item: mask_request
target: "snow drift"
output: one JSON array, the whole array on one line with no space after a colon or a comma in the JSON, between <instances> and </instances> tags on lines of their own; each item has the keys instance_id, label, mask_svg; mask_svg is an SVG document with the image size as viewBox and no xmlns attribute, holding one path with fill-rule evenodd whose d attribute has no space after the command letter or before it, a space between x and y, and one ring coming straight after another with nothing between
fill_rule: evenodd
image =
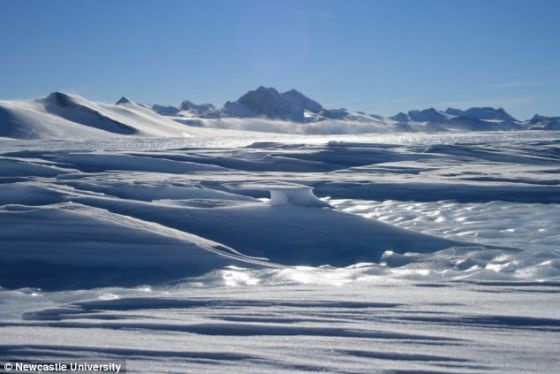
<instances>
[{"instance_id":1,"label":"snow drift","mask_svg":"<svg viewBox=\"0 0 560 374\"><path fill-rule=\"evenodd\" d=\"M129 217L114 215L106 211L77 204L62 203L41 207L27 207L19 205L4 205L0 210L0 236L3 242L0 258L1 283L3 287L39 287L45 289L87 288L114 285L135 285L173 280L184 277L201 275L215 269L231 265L251 267L257 264L261 267L274 265L245 256L221 244L193 235ZM27 203L39 203L35 198Z\"/></svg>"},{"instance_id":2,"label":"snow drift","mask_svg":"<svg viewBox=\"0 0 560 374\"><path fill-rule=\"evenodd\" d=\"M522 247L523 238L532 238L529 245L539 240L528 233L507 239L527 223L503 227L491 221L505 222L505 217L496 215L507 204L527 204L540 212L544 210L539 204L558 204L557 141L548 134L516 135L421 136L395 145L396 138L364 137L357 143L344 138L299 138L290 140L310 140L310 144L280 143L278 136L244 138L243 146L209 146L215 139L180 142L157 138L137 138L79 142L35 141L23 142L1 141L0 165L2 192L0 196L1 243L0 250L0 286L85 287L113 284L159 283L236 266L240 271L234 275L250 280L275 278L291 272L285 267L308 266L311 274L323 267L348 268L345 274L398 274L397 268L408 274L426 274L508 279L555 279L558 275L555 251L526 252ZM461 217L443 213L421 218L412 214L418 206L428 205L449 199L459 204L496 204L494 208L474 214L484 223L472 229L467 209ZM546 214L532 230L555 242L554 216ZM383 210L388 199L402 202L403 208ZM61 268L67 276L65 282L55 275ZM26 265L43 272L24 272ZM72 106L67 118L79 110ZM442 270L432 274L425 268ZM353 268L362 262L370 265Z\"/></svg>"}]
</instances>

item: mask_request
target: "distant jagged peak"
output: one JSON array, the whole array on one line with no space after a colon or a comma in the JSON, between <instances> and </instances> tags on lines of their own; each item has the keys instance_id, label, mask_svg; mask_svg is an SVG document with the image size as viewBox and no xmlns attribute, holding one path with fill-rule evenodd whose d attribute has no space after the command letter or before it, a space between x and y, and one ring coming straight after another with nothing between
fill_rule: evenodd
<instances>
[{"instance_id":1,"label":"distant jagged peak","mask_svg":"<svg viewBox=\"0 0 560 374\"><path fill-rule=\"evenodd\" d=\"M297 95L306 96L297 90L292 88L292 89L289 90L283 93L285 95Z\"/></svg>"},{"instance_id":2,"label":"distant jagged peak","mask_svg":"<svg viewBox=\"0 0 560 374\"><path fill-rule=\"evenodd\" d=\"M133 104L134 102L129 99L125 96L122 96L116 103L116 105L122 105L129 104Z\"/></svg>"},{"instance_id":3,"label":"distant jagged peak","mask_svg":"<svg viewBox=\"0 0 560 374\"><path fill-rule=\"evenodd\" d=\"M463 116L483 120L493 120L512 121L516 121L516 119L508 113L501 107L497 108L486 106L488 107L472 107L468 109L463 112Z\"/></svg>"},{"instance_id":4,"label":"distant jagged peak","mask_svg":"<svg viewBox=\"0 0 560 374\"><path fill-rule=\"evenodd\" d=\"M402 112L400 112L395 115L388 118L398 122L406 122L410 121L410 117L406 113Z\"/></svg>"},{"instance_id":5,"label":"distant jagged peak","mask_svg":"<svg viewBox=\"0 0 560 374\"><path fill-rule=\"evenodd\" d=\"M214 105L210 103L196 104L189 100L183 100L180 105L180 109L182 110L200 112L207 112L216 111L217 109Z\"/></svg>"},{"instance_id":6,"label":"distant jagged peak","mask_svg":"<svg viewBox=\"0 0 560 374\"><path fill-rule=\"evenodd\" d=\"M448 118L446 114L440 111L439 111L432 107L420 110L412 110L408 112L408 116L411 121L418 122L438 122L446 120Z\"/></svg>"},{"instance_id":7,"label":"distant jagged peak","mask_svg":"<svg viewBox=\"0 0 560 374\"><path fill-rule=\"evenodd\" d=\"M337 109L326 109L321 104L305 95L296 89L291 89L281 93L274 87L259 86L257 89L249 91L243 95L236 101L232 102L230 101L226 102L223 108L223 112L226 116L239 117L261 117L305 123L319 122L325 120L334 120L367 122L379 122L384 120L382 116L376 116L360 112L354 112L343 108Z\"/></svg>"},{"instance_id":8,"label":"distant jagged peak","mask_svg":"<svg viewBox=\"0 0 560 374\"><path fill-rule=\"evenodd\" d=\"M259 86L257 89L249 91L240 97L236 102L244 103L248 103L250 104L255 103L258 101L262 102L264 101L268 102L277 101L281 101L281 96L279 92L275 88L271 87Z\"/></svg>"},{"instance_id":9,"label":"distant jagged peak","mask_svg":"<svg viewBox=\"0 0 560 374\"><path fill-rule=\"evenodd\" d=\"M560 116L548 116L537 114L535 114L531 119L531 120L536 119L541 120L552 119L556 120L560 119Z\"/></svg>"},{"instance_id":10,"label":"distant jagged peak","mask_svg":"<svg viewBox=\"0 0 560 374\"><path fill-rule=\"evenodd\" d=\"M196 104L195 104L189 100L186 99L182 101L180 105L180 109L185 110L189 110L197 106Z\"/></svg>"},{"instance_id":11,"label":"distant jagged peak","mask_svg":"<svg viewBox=\"0 0 560 374\"><path fill-rule=\"evenodd\" d=\"M552 130L560 130L560 116L551 117L535 114L531 119L527 121L529 129Z\"/></svg>"},{"instance_id":12,"label":"distant jagged peak","mask_svg":"<svg viewBox=\"0 0 560 374\"><path fill-rule=\"evenodd\" d=\"M501 121L507 123L513 123L518 121L515 118L505 111L505 109L501 107L497 108L491 107L472 107L465 110L450 107L443 111L440 111L434 108L429 108L421 110L412 110L405 113L401 112L389 118L399 122L439 122L462 118L464 120L497 121Z\"/></svg>"},{"instance_id":13,"label":"distant jagged peak","mask_svg":"<svg viewBox=\"0 0 560 374\"><path fill-rule=\"evenodd\" d=\"M290 97L294 98L311 100L310 98L299 91L295 89L291 89L287 91L280 94L284 97Z\"/></svg>"},{"instance_id":14,"label":"distant jagged peak","mask_svg":"<svg viewBox=\"0 0 560 374\"><path fill-rule=\"evenodd\" d=\"M444 112L447 114L457 116L459 116L463 115L464 111L460 109L456 108L448 107Z\"/></svg>"},{"instance_id":15,"label":"distant jagged peak","mask_svg":"<svg viewBox=\"0 0 560 374\"><path fill-rule=\"evenodd\" d=\"M291 100L306 101L316 103L314 104L321 108L323 107L315 101L297 90L293 88L285 92L281 93L274 87L268 87L260 85L257 89L248 91L246 94L242 95L238 101L245 97L269 97L290 99Z\"/></svg>"},{"instance_id":16,"label":"distant jagged peak","mask_svg":"<svg viewBox=\"0 0 560 374\"><path fill-rule=\"evenodd\" d=\"M529 118L529 123L532 124L540 122L546 120L548 117L541 115L540 115L537 113L535 113L533 117L530 120Z\"/></svg>"},{"instance_id":17,"label":"distant jagged peak","mask_svg":"<svg viewBox=\"0 0 560 374\"><path fill-rule=\"evenodd\" d=\"M454 108L447 108L444 112L450 115L482 120L497 120L513 122L517 120L512 116L502 107L496 108L488 106L482 107L472 107L465 110L458 109Z\"/></svg>"},{"instance_id":18,"label":"distant jagged peak","mask_svg":"<svg viewBox=\"0 0 560 374\"><path fill-rule=\"evenodd\" d=\"M277 94L279 95L280 94L278 90L276 88L272 87L267 87L260 85L257 89L253 90L251 90L247 93L269 94L275 95Z\"/></svg>"},{"instance_id":19,"label":"distant jagged peak","mask_svg":"<svg viewBox=\"0 0 560 374\"><path fill-rule=\"evenodd\" d=\"M297 105L301 107L305 110L307 110L311 112L316 113L320 112L324 107L316 101L312 99L300 92L294 89L285 92L280 95L287 100L291 101L292 105Z\"/></svg>"},{"instance_id":20,"label":"distant jagged peak","mask_svg":"<svg viewBox=\"0 0 560 374\"><path fill-rule=\"evenodd\" d=\"M432 114L439 113L441 112L439 111L433 107L429 107L429 108L418 110L411 110L411 112L415 112L430 113Z\"/></svg>"},{"instance_id":21,"label":"distant jagged peak","mask_svg":"<svg viewBox=\"0 0 560 374\"><path fill-rule=\"evenodd\" d=\"M303 110L298 111L291 107L289 100L286 100L275 88L260 86L255 90L251 90L242 96L234 103L226 104L225 110L237 113L253 113L258 116L288 120L303 120Z\"/></svg>"},{"instance_id":22,"label":"distant jagged peak","mask_svg":"<svg viewBox=\"0 0 560 374\"><path fill-rule=\"evenodd\" d=\"M155 112L161 115L168 116L173 116L177 115L180 111L180 108L170 105L165 105L153 104L152 106L151 104L151 109Z\"/></svg>"},{"instance_id":23,"label":"distant jagged peak","mask_svg":"<svg viewBox=\"0 0 560 374\"><path fill-rule=\"evenodd\" d=\"M227 102L224 108L225 112L232 115L245 116L261 116L269 118L295 121L298 122L305 122L315 115L311 113L317 114L323 110L322 105L294 89L281 93L275 88L271 87L259 86L257 89L249 91L243 95L235 102Z\"/></svg>"}]
</instances>

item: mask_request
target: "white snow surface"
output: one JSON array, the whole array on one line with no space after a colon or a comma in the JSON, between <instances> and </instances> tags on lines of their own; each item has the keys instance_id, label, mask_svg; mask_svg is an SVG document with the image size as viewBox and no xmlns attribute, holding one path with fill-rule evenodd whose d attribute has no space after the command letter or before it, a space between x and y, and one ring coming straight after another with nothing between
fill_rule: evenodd
<instances>
[{"instance_id":1,"label":"white snow surface","mask_svg":"<svg viewBox=\"0 0 560 374\"><path fill-rule=\"evenodd\" d=\"M28 118L29 132L41 125L53 132L51 139L24 140L0 139L0 360L44 361L86 359L126 359L129 372L214 372L453 373L499 373L554 372L560 364L560 135L545 132L299 136L198 128L165 121L154 134L149 110L128 101L115 106L94 105L76 98L50 96L54 108L43 102L22 103L9 109L9 118ZM47 127L53 111L83 134L99 138L84 140L59 140L65 121ZM137 131L144 136L125 137L117 132ZM105 136L109 127L115 136Z\"/></svg>"}]
</instances>

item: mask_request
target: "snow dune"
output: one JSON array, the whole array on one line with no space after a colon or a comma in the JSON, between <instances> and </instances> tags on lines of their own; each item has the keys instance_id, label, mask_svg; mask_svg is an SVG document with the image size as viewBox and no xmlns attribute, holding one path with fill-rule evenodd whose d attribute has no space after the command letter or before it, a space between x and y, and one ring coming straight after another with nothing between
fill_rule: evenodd
<instances>
[{"instance_id":1,"label":"snow dune","mask_svg":"<svg viewBox=\"0 0 560 374\"><path fill-rule=\"evenodd\" d=\"M443 136L291 137L220 133L178 138L128 137L108 130L131 114L125 101L116 108L92 107L82 128L119 137L82 141L0 139L0 359L39 361L80 359L127 359L129 370L136 372L334 372L429 373L500 372L506 373L553 372L558 367L560 259L558 248L560 214L559 137L548 134L455 134ZM77 101L66 107L56 107L58 117L70 122L85 103Z\"/></svg>"},{"instance_id":2,"label":"snow dune","mask_svg":"<svg viewBox=\"0 0 560 374\"><path fill-rule=\"evenodd\" d=\"M0 262L2 269L2 286L9 287L72 288L114 285L136 285L148 282L156 282L203 274L211 270L231 265L254 266L275 266L243 255L221 244L187 233L127 217L114 215L106 211L76 204L62 203L39 207L26 207L19 205L5 205L0 211L0 229L2 240L9 249L0 251Z\"/></svg>"},{"instance_id":3,"label":"snow dune","mask_svg":"<svg viewBox=\"0 0 560 374\"><path fill-rule=\"evenodd\" d=\"M78 281L81 287L106 285L119 280L105 278L109 272L125 274L130 270L145 269L146 276L137 274L126 281L131 284L155 280L151 273L160 274L168 278L197 275L229 265L243 266L320 265L346 266L358 262L378 261L386 250L428 252L465 244L401 229L346 213L337 212L313 195L308 187L293 185L257 185L272 189L272 199L268 202L252 201L242 197L236 201L226 194L218 191L201 196L183 188L171 196L165 190L152 196L163 198L155 201L130 201L131 197L146 199L146 194L154 194L153 190L130 193L134 188L99 188L95 191L83 192L75 187L88 188L78 183L74 187L44 186L27 183L10 183L7 194L0 198L5 207L0 213L3 240L8 248L0 253L0 263L6 264L1 283L8 287L21 286L50 287L48 279L16 278L29 263L42 268L65 266L105 273L100 277L94 276L86 280L66 278L64 287L76 287L73 281ZM177 243L168 250L162 249L170 239L186 241L186 249ZM126 198L107 197L102 191L116 193ZM188 246L210 250L210 254ZM27 233L32 230L35 235L30 239ZM182 197L175 202L169 197ZM148 241L146 235L156 235ZM220 201L226 196L226 205Z\"/></svg>"},{"instance_id":4,"label":"snow dune","mask_svg":"<svg viewBox=\"0 0 560 374\"><path fill-rule=\"evenodd\" d=\"M429 226L402 225L411 210L403 210L390 222L385 215L360 217L361 210L328 203L337 199L394 199L409 207L412 201L427 203L452 199L461 203L482 203L495 200L522 203L557 203L560 192L555 175L557 156L554 151L555 141L538 140L515 145L508 143L490 148L486 143L450 145L440 144L418 145L357 143L334 141L321 145L295 145L259 141L248 147L152 149L153 145L142 141L131 151L100 150L90 151L87 143L75 143L73 150L56 149L51 142L48 150L8 150L1 155L3 193L0 197L6 244L1 254L6 270L16 263L34 262L75 268L82 258L94 257L95 240L106 242L104 248L121 247L119 269L145 267L145 274L127 278L129 283L141 284L155 279L152 269L169 267L167 279L198 275L230 265L254 269L243 274L250 279L268 277L267 268L281 266L323 266L346 267L359 263L373 264L361 268L365 276L378 272L399 276L397 266L407 271L422 263L460 277L530 278L522 269L536 277L555 278L557 258L552 252L540 262L530 256L515 266L493 261L502 255L514 261L519 243L505 240L480 241L478 236L465 234L451 236L449 231L435 231ZM169 257L160 256L149 261L133 260L137 253L147 253L160 244L170 247ZM0 276L0 285L40 286L40 280ZM74 280L84 288L109 284L101 276ZM116 258L108 254L87 261L87 267L106 266ZM477 264L481 270L494 264L497 272L466 274L467 270ZM221 249L208 253L194 237L214 242L210 247ZM178 262L181 245L204 259L191 255ZM154 242L144 250L142 240L133 239L138 235L151 236ZM479 227L477 235L504 237L491 230L487 233ZM443 225L450 217L440 216L433 225ZM34 241L27 236L32 227L37 227ZM384 204L363 204L371 209L381 209ZM69 278L63 287L76 287ZM461 216L451 220L462 226ZM534 273L527 269L540 266Z\"/></svg>"}]
</instances>

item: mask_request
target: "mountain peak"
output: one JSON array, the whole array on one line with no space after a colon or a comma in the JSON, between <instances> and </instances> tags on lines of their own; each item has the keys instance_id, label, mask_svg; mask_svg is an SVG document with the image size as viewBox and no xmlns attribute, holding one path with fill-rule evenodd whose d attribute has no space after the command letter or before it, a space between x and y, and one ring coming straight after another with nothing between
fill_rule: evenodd
<instances>
[{"instance_id":1,"label":"mountain peak","mask_svg":"<svg viewBox=\"0 0 560 374\"><path fill-rule=\"evenodd\" d=\"M305 111L306 110L314 113L318 113L323 109L322 105L315 101L311 99L302 93L294 89L288 91L281 94L281 95L285 100L289 101L291 106L295 107L299 110Z\"/></svg>"},{"instance_id":2,"label":"mountain peak","mask_svg":"<svg viewBox=\"0 0 560 374\"><path fill-rule=\"evenodd\" d=\"M244 112L267 117L288 120L295 120L299 119L297 113L293 113L289 105L275 88L260 86L255 90L251 90L239 98L236 103L232 103L226 104L226 109L235 109L236 112L240 113ZM301 118L303 118L303 113L301 113Z\"/></svg>"},{"instance_id":3,"label":"mountain peak","mask_svg":"<svg viewBox=\"0 0 560 374\"><path fill-rule=\"evenodd\" d=\"M528 121L529 129L544 130L560 130L560 117L549 117L537 114L536 114Z\"/></svg>"},{"instance_id":4,"label":"mountain peak","mask_svg":"<svg viewBox=\"0 0 560 374\"><path fill-rule=\"evenodd\" d=\"M299 91L295 89L290 89L290 90L283 93L283 95L306 96L303 94Z\"/></svg>"},{"instance_id":5,"label":"mountain peak","mask_svg":"<svg viewBox=\"0 0 560 374\"><path fill-rule=\"evenodd\" d=\"M419 110L412 110L408 112L408 116L412 122L439 122L448 118L443 112L439 111L432 107L427 109Z\"/></svg>"},{"instance_id":6,"label":"mountain peak","mask_svg":"<svg viewBox=\"0 0 560 374\"><path fill-rule=\"evenodd\" d=\"M55 91L46 96L46 99L51 100L69 99L69 98L73 97L71 95L60 91Z\"/></svg>"},{"instance_id":7,"label":"mountain peak","mask_svg":"<svg viewBox=\"0 0 560 374\"><path fill-rule=\"evenodd\" d=\"M490 107L473 107L468 109L464 111L462 115L466 117L483 120L498 120L512 122L516 121L516 119L508 113L502 107L496 108Z\"/></svg>"},{"instance_id":8,"label":"mountain peak","mask_svg":"<svg viewBox=\"0 0 560 374\"><path fill-rule=\"evenodd\" d=\"M444 111L444 113L455 116L459 116L463 115L464 111L460 109L449 107Z\"/></svg>"},{"instance_id":9,"label":"mountain peak","mask_svg":"<svg viewBox=\"0 0 560 374\"><path fill-rule=\"evenodd\" d=\"M130 104L133 102L127 98L128 97L122 96L116 103L116 105Z\"/></svg>"},{"instance_id":10,"label":"mountain peak","mask_svg":"<svg viewBox=\"0 0 560 374\"><path fill-rule=\"evenodd\" d=\"M276 97L280 95L279 91L272 87L259 86L257 89L248 91L248 92L241 96L238 100L239 101L245 97L253 97L257 96L270 97Z\"/></svg>"},{"instance_id":11,"label":"mountain peak","mask_svg":"<svg viewBox=\"0 0 560 374\"><path fill-rule=\"evenodd\" d=\"M43 99L46 103L50 104L54 104L65 107L73 104L77 101L84 100L78 96L72 95L59 91L55 91L50 94Z\"/></svg>"},{"instance_id":12,"label":"mountain peak","mask_svg":"<svg viewBox=\"0 0 560 374\"><path fill-rule=\"evenodd\" d=\"M243 102L250 104L251 101L260 100L265 100L269 101L274 100L279 100L281 96L279 92L273 87L269 87L259 86L257 89L249 91L240 97L236 102L245 103Z\"/></svg>"},{"instance_id":13,"label":"mountain peak","mask_svg":"<svg viewBox=\"0 0 560 374\"><path fill-rule=\"evenodd\" d=\"M404 123L410 121L410 117L405 113L403 112L399 112L399 113L389 118L395 121Z\"/></svg>"},{"instance_id":14,"label":"mountain peak","mask_svg":"<svg viewBox=\"0 0 560 374\"><path fill-rule=\"evenodd\" d=\"M253 91L255 92L264 93L262 92L271 93L278 93L280 92L273 87L258 86L260 87ZM250 90L249 92L251 92Z\"/></svg>"},{"instance_id":15,"label":"mountain peak","mask_svg":"<svg viewBox=\"0 0 560 374\"><path fill-rule=\"evenodd\" d=\"M542 120L546 118L545 116L540 115L537 113L535 113L533 117L530 120L530 122L537 122Z\"/></svg>"},{"instance_id":16,"label":"mountain peak","mask_svg":"<svg viewBox=\"0 0 560 374\"><path fill-rule=\"evenodd\" d=\"M320 104L294 89L281 93L273 87L268 87L260 86L255 90L251 90L242 96L235 102L228 102L224 107L225 111L233 115L248 116L264 116L264 117L301 122L306 122L306 112L317 113L324 109Z\"/></svg>"},{"instance_id":17,"label":"mountain peak","mask_svg":"<svg viewBox=\"0 0 560 374\"><path fill-rule=\"evenodd\" d=\"M197 106L195 104L189 100L186 99L181 102L180 107L183 110L189 110Z\"/></svg>"}]
</instances>

